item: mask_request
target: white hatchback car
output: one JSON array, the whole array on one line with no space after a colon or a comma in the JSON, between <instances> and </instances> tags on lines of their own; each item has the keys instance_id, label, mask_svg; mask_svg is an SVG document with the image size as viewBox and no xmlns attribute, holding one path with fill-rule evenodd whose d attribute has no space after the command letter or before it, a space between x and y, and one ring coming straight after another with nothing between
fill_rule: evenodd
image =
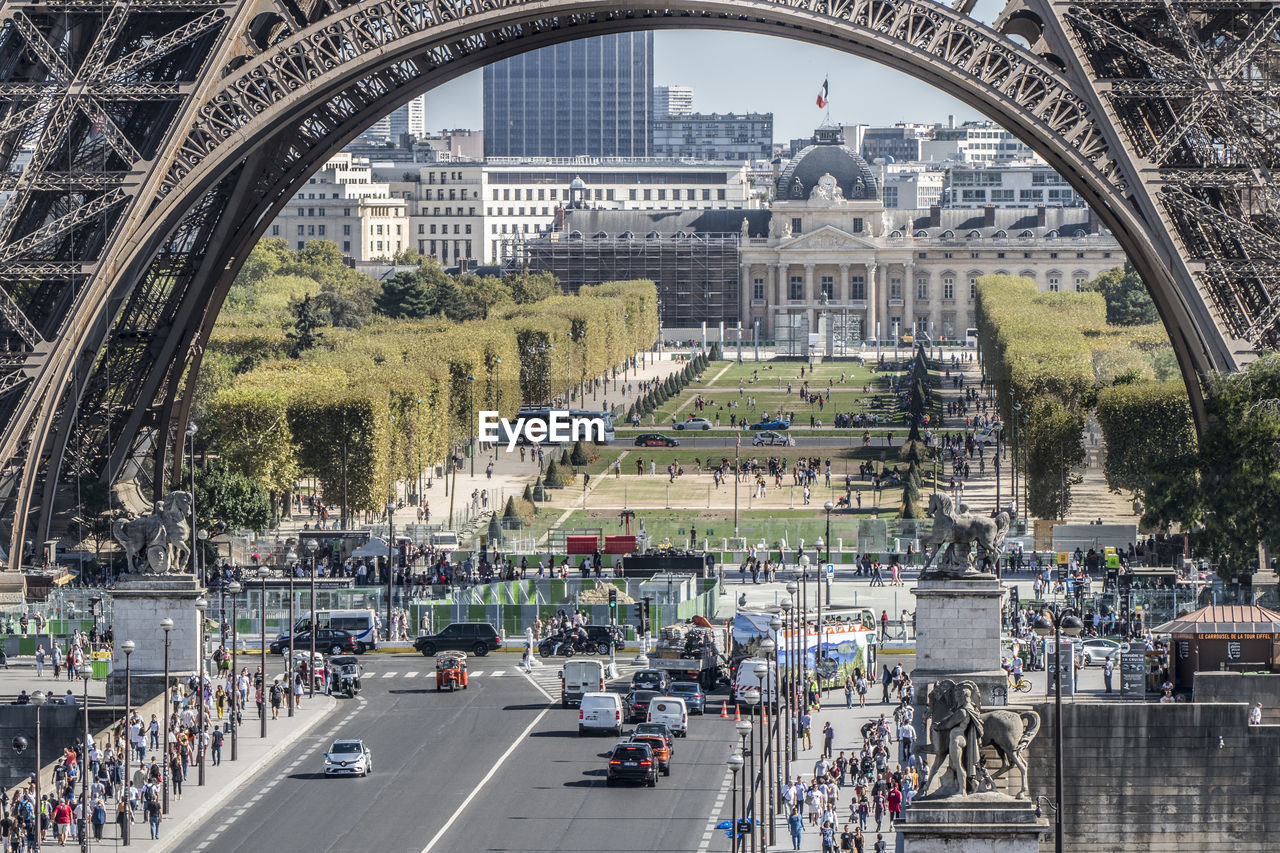
<instances>
[{"instance_id":1,"label":"white hatchback car","mask_svg":"<svg viewBox=\"0 0 1280 853\"><path fill-rule=\"evenodd\" d=\"M710 430L712 426L711 422L707 419L703 417L691 417L683 421L678 421L673 424L672 428L676 430Z\"/></svg>"},{"instance_id":2,"label":"white hatchback car","mask_svg":"<svg viewBox=\"0 0 1280 853\"><path fill-rule=\"evenodd\" d=\"M372 771L372 761L371 752L360 739L335 740L326 753L324 759L324 775L353 775L368 776Z\"/></svg>"}]
</instances>

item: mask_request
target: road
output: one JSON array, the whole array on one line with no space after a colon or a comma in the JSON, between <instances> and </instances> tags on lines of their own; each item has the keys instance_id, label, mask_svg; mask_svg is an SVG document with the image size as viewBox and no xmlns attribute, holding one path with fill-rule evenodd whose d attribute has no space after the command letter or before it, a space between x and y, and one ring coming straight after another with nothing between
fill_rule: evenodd
<instances>
[{"instance_id":1,"label":"road","mask_svg":"<svg viewBox=\"0 0 1280 853\"><path fill-rule=\"evenodd\" d=\"M202 853L229 853L246 848L270 851L376 850L421 852L462 850L518 851L688 851L727 849L724 832L708 833L710 817L721 796L732 725L715 714L693 720L688 738L677 741L671 777L661 777L657 789L604 786L605 756L614 739L578 737L576 710L560 708L554 659L538 672L536 681L518 672L512 654L473 660L474 679L466 692L436 694L430 662L418 655L366 656L366 686L357 700L343 700L331 723L321 725L294 750L249 780L225 812L194 828L179 846ZM374 756L374 773L368 778L325 779L321 773L323 751L334 737L364 737Z\"/></svg>"}]
</instances>

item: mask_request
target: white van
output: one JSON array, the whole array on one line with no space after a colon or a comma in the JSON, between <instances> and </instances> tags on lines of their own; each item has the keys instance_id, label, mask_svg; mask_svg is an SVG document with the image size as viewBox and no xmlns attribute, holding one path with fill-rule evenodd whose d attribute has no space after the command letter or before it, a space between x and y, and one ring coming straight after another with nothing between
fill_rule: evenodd
<instances>
[{"instance_id":1,"label":"white van","mask_svg":"<svg viewBox=\"0 0 1280 853\"><path fill-rule=\"evenodd\" d=\"M682 697L660 696L651 699L646 722L666 724L675 737L687 737L688 714L686 705Z\"/></svg>"},{"instance_id":2,"label":"white van","mask_svg":"<svg viewBox=\"0 0 1280 853\"><path fill-rule=\"evenodd\" d=\"M352 634L360 651L377 648L374 637L374 612L369 609L339 610L330 610L320 609L316 614L319 627L346 630ZM309 631L311 619L308 615L296 621L294 631L298 633ZM281 635L282 639L287 635Z\"/></svg>"},{"instance_id":3,"label":"white van","mask_svg":"<svg viewBox=\"0 0 1280 853\"><path fill-rule=\"evenodd\" d=\"M564 663L560 672L562 704L566 707L578 704L587 692L605 692L605 668L603 662L596 660L569 660Z\"/></svg>"},{"instance_id":4,"label":"white van","mask_svg":"<svg viewBox=\"0 0 1280 853\"><path fill-rule=\"evenodd\" d=\"M776 665L762 658L747 658L740 663L735 673L731 688L731 698L734 703L744 703L744 693L749 689L757 689L761 691L763 700L776 705L779 686L777 669ZM765 664L769 667L767 697L765 688L755 673L755 669L758 664Z\"/></svg>"},{"instance_id":5,"label":"white van","mask_svg":"<svg viewBox=\"0 0 1280 853\"><path fill-rule=\"evenodd\" d=\"M588 732L610 732L621 738L623 730L623 706L622 697L618 694L602 692L584 693L580 699L579 730L580 737Z\"/></svg>"}]
</instances>

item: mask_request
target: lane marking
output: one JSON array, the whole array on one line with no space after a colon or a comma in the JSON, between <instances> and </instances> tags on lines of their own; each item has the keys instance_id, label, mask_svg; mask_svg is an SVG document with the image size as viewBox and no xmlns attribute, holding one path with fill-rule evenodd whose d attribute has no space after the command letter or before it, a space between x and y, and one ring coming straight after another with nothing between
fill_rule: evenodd
<instances>
[{"instance_id":1,"label":"lane marking","mask_svg":"<svg viewBox=\"0 0 1280 853\"><path fill-rule=\"evenodd\" d=\"M498 677L508 674L502 670L496 670L491 673L491 677Z\"/></svg>"},{"instance_id":2,"label":"lane marking","mask_svg":"<svg viewBox=\"0 0 1280 853\"><path fill-rule=\"evenodd\" d=\"M532 731L549 712L552 708L548 707L542 710L491 767L489 771L471 791L461 804L424 847L421 853L430 853L453 825L465 811L469 805L493 777L518 746L524 742Z\"/></svg>"},{"instance_id":3,"label":"lane marking","mask_svg":"<svg viewBox=\"0 0 1280 853\"><path fill-rule=\"evenodd\" d=\"M469 676L473 678L482 676L485 673L482 671L469 671Z\"/></svg>"},{"instance_id":4,"label":"lane marking","mask_svg":"<svg viewBox=\"0 0 1280 853\"><path fill-rule=\"evenodd\" d=\"M393 678L397 676L397 672L384 672L380 677L384 679Z\"/></svg>"},{"instance_id":5,"label":"lane marking","mask_svg":"<svg viewBox=\"0 0 1280 853\"><path fill-rule=\"evenodd\" d=\"M720 823L723 808L730 789L730 773L726 772L721 788L711 812L698 849L696 853L706 853L716 831L716 825Z\"/></svg>"},{"instance_id":6,"label":"lane marking","mask_svg":"<svg viewBox=\"0 0 1280 853\"><path fill-rule=\"evenodd\" d=\"M413 678L418 676L419 672L417 671L410 671L405 674L404 678Z\"/></svg>"}]
</instances>

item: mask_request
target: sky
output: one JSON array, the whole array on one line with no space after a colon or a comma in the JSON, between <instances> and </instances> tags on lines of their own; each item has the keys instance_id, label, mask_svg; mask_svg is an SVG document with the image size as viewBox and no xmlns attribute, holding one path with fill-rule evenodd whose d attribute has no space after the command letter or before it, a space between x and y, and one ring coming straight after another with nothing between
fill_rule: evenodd
<instances>
[{"instance_id":1,"label":"sky","mask_svg":"<svg viewBox=\"0 0 1280 853\"><path fill-rule=\"evenodd\" d=\"M694 110L700 112L774 112L774 141L779 142L810 135L826 114L814 102L824 79L829 77L831 118L835 123L885 125L900 121L927 123L946 121L953 114L958 122L982 117L977 111L926 84L872 62L837 51L770 36L716 31L656 30L654 85L686 85L694 88ZM427 95L425 124L429 130L483 127L482 71L473 72L442 86ZM999 10L1000 2L981 0L976 16L981 19Z\"/></svg>"}]
</instances>

